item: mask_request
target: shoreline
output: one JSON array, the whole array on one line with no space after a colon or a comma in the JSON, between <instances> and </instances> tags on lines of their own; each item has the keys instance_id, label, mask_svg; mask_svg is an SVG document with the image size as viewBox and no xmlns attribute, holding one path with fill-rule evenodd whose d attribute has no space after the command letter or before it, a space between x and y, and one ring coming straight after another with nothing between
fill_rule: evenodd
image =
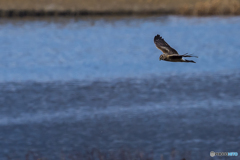
<instances>
[{"instance_id":1,"label":"shoreline","mask_svg":"<svg viewBox=\"0 0 240 160\"><path fill-rule=\"evenodd\" d=\"M13 18L20 17L55 17L53 16L62 17L68 16L71 17L90 16L127 16L134 15L138 16L144 15L148 16L149 15L178 15L176 11L172 10L167 10L139 11L125 10L127 11L88 11L84 10L74 11L65 10L61 11L54 11L34 10L10 10L4 11L0 10L0 17L10 18L13 17Z\"/></svg>"},{"instance_id":2,"label":"shoreline","mask_svg":"<svg viewBox=\"0 0 240 160\"><path fill-rule=\"evenodd\" d=\"M201 16L239 16L240 14L240 13L209 13L195 14L191 12L183 13L179 12L175 10L160 10L154 11L156 10L150 11L130 11L132 10L126 11L85 11L87 10L73 11L65 10L61 11L57 11L31 10L10 10L4 11L0 10L0 18L16 18L35 17L74 17L93 16L155 16L160 15L158 16L169 15L189 16L203 17Z\"/></svg>"},{"instance_id":3,"label":"shoreline","mask_svg":"<svg viewBox=\"0 0 240 160\"><path fill-rule=\"evenodd\" d=\"M76 17L81 16L116 16L139 15L175 15L194 16L231 15L240 15L240 0L180 0L176 2L173 0L149 0L145 1L141 0L117 0L113 2L108 0L101 0L100 2L96 0L83 1L71 0L62 1L56 0L43 1L27 0L21 0L17 1L11 0L0 0L0 17L41 17L52 17L57 16L61 17L66 16Z\"/></svg>"}]
</instances>

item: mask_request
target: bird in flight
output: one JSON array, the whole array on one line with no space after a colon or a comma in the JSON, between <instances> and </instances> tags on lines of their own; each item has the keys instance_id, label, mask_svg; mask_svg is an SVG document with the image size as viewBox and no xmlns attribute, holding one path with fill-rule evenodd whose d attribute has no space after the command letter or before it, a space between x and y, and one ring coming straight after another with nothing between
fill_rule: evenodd
<instances>
[{"instance_id":1,"label":"bird in flight","mask_svg":"<svg viewBox=\"0 0 240 160\"><path fill-rule=\"evenodd\" d=\"M194 57L198 58L197 56L193 56L186 53L187 54L179 55L178 53L175 49L169 46L161 36L157 34L154 38L154 42L157 48L161 50L164 53L160 55L159 60L163 60L173 62L189 62L196 63L195 61L191 60L187 60L182 58L185 57Z\"/></svg>"}]
</instances>

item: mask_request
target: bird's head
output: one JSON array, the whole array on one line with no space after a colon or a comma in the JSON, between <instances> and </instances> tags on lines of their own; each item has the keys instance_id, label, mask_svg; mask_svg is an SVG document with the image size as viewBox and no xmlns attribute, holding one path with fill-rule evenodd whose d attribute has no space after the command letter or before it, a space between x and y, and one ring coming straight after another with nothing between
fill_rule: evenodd
<instances>
[{"instance_id":1,"label":"bird's head","mask_svg":"<svg viewBox=\"0 0 240 160\"><path fill-rule=\"evenodd\" d=\"M160 60L158 61L163 60L163 55L160 55L159 59Z\"/></svg>"}]
</instances>

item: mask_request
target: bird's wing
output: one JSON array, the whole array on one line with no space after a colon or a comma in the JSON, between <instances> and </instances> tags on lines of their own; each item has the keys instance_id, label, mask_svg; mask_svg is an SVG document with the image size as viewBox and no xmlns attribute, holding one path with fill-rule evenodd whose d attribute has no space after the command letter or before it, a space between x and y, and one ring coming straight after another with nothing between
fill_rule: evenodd
<instances>
[{"instance_id":1,"label":"bird's wing","mask_svg":"<svg viewBox=\"0 0 240 160\"><path fill-rule=\"evenodd\" d=\"M168 59L182 59L183 56L181 55L174 54L172 55L167 56L170 58Z\"/></svg>"},{"instance_id":2,"label":"bird's wing","mask_svg":"<svg viewBox=\"0 0 240 160\"><path fill-rule=\"evenodd\" d=\"M193 57L198 58L198 56L196 56L189 54L185 53L187 54L180 55L178 54L174 54L167 56L174 59L175 58L189 57Z\"/></svg>"},{"instance_id":3,"label":"bird's wing","mask_svg":"<svg viewBox=\"0 0 240 160\"><path fill-rule=\"evenodd\" d=\"M165 54L171 55L172 54L178 54L178 52L167 44L163 38L159 35L157 34L154 38L154 42L157 48L159 49Z\"/></svg>"}]
</instances>

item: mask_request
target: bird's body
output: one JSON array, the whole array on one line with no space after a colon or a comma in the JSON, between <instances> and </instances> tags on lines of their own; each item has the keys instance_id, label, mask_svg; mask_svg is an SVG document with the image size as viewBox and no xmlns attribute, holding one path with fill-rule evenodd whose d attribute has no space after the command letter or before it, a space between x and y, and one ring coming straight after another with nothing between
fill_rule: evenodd
<instances>
[{"instance_id":1,"label":"bird's body","mask_svg":"<svg viewBox=\"0 0 240 160\"><path fill-rule=\"evenodd\" d=\"M159 60L163 60L173 62L188 62L197 63L192 60L186 60L182 58L185 57L196 57L198 56L193 56L188 54L180 55L178 53L174 48L170 47L160 35L156 35L154 38L154 42L157 48L161 50L163 53L164 54L160 55Z\"/></svg>"}]
</instances>

